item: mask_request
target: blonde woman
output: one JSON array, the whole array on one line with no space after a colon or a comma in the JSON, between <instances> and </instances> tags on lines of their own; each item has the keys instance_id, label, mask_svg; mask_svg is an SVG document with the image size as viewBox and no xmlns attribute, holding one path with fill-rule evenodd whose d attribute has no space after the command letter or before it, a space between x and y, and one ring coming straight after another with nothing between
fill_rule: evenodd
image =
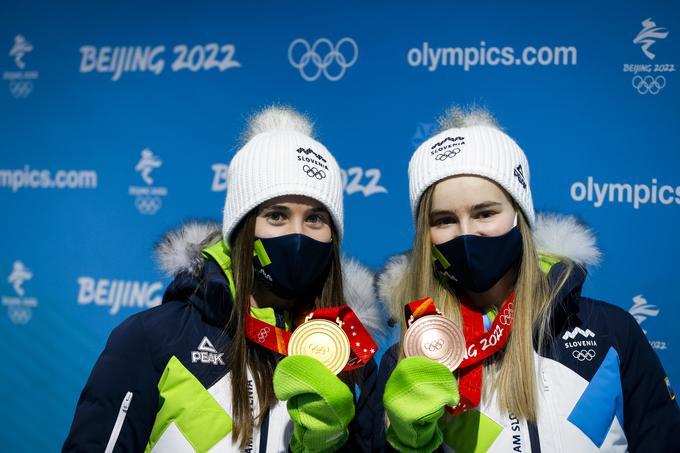
<instances>
[{"instance_id":1,"label":"blonde woman","mask_svg":"<svg viewBox=\"0 0 680 453\"><path fill-rule=\"evenodd\" d=\"M283 340L309 310L324 309L331 314L347 300L367 325L375 325L377 310L373 310L372 275L353 262L341 263L339 247L343 232L342 179L340 169L333 155L313 137L310 120L289 108L270 107L251 118L245 136L246 142L230 162L228 187L222 225L190 223L166 235L157 248L161 268L174 277L159 306L131 316L112 333L80 397L64 451L231 452L321 452L342 449L365 450L371 418L364 410L367 391L359 399L354 386L363 382L361 371L342 371L338 377L311 356L284 357Z\"/></svg>"},{"instance_id":2,"label":"blonde woman","mask_svg":"<svg viewBox=\"0 0 680 453\"><path fill-rule=\"evenodd\" d=\"M659 451L680 450L680 414L663 368L635 320L621 308L581 296L586 264L595 262L599 255L590 232L569 218L535 216L531 193L529 167L525 154L515 141L506 135L487 111L452 108L441 121L442 131L424 142L413 155L409 165L410 196L416 231L411 253L393 259L379 279L380 296L391 304L393 317L402 321L402 341L386 353L379 372L388 422L386 447L402 451L517 452ZM421 344L403 334L423 313L430 315L422 331L430 336ZM461 364L446 362L446 356L458 337ZM425 347L420 354L405 358L404 348ZM440 341L458 326L461 335ZM442 316L453 321L454 327L442 328ZM442 357L442 363L423 356Z\"/></svg>"}]
</instances>

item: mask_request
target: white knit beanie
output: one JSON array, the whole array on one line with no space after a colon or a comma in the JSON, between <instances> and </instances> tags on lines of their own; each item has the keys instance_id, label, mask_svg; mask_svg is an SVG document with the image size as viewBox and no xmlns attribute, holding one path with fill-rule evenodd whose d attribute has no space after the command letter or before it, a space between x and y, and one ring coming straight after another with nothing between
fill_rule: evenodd
<instances>
[{"instance_id":1,"label":"white knit beanie","mask_svg":"<svg viewBox=\"0 0 680 453\"><path fill-rule=\"evenodd\" d=\"M410 203L414 219L416 219L420 200L424 192L435 183L452 176L461 175L473 175L485 177L495 182L508 192L521 208L532 227L536 223L529 181L530 177L528 161L524 153L515 141L503 132L487 110L477 109L467 112L455 106L446 113L439 121L443 131L432 137L420 145L411 158L409 166Z\"/></svg>"},{"instance_id":2,"label":"white knit beanie","mask_svg":"<svg viewBox=\"0 0 680 453\"><path fill-rule=\"evenodd\" d=\"M313 130L311 122L305 117L289 107L270 106L255 115L249 120L244 137L246 143L236 154L229 165L226 197L223 221L223 239L228 243L232 232L242 218L249 212L262 203L275 197L287 195L301 195L310 197L322 203L329 211L340 239L343 233L343 187L340 169L332 154L322 144L311 138Z\"/></svg>"}]
</instances>

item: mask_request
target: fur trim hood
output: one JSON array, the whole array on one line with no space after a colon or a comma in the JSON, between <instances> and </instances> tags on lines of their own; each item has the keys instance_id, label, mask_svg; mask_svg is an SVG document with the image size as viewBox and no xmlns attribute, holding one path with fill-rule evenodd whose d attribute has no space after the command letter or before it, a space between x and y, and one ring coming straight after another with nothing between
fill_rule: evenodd
<instances>
[{"instance_id":1,"label":"fur trim hood","mask_svg":"<svg viewBox=\"0 0 680 453\"><path fill-rule=\"evenodd\" d=\"M594 233L574 217L543 213L537 215L535 227L533 233L537 251L542 254L569 259L582 268L599 264L601 257L601 251L597 248ZM378 297L388 307L391 312L392 319L400 319L402 307L393 307L390 301L394 300L393 292L406 270L408 262L408 254L400 254L389 259L384 269L378 277L377 282Z\"/></svg>"},{"instance_id":2,"label":"fur trim hood","mask_svg":"<svg viewBox=\"0 0 680 453\"><path fill-rule=\"evenodd\" d=\"M221 232L221 225L216 222L206 222L190 221L177 228L166 233L156 246L155 251L155 256L158 266L163 273L170 277L175 277L180 274L186 273L196 276L200 275L205 259L201 253L202 249L211 245L222 239ZM387 322L376 296L374 286L375 277L374 273L354 259L342 256L342 264L344 295L348 305L356 314L364 325L371 333L376 341L378 336L385 335Z\"/></svg>"}]
</instances>

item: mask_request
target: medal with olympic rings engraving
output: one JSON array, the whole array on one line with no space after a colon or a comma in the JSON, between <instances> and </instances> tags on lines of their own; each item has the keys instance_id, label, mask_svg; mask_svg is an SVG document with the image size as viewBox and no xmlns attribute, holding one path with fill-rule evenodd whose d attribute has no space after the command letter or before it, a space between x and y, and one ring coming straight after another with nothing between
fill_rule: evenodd
<instances>
[{"instance_id":1,"label":"medal with olympic rings engraving","mask_svg":"<svg viewBox=\"0 0 680 453\"><path fill-rule=\"evenodd\" d=\"M336 375L344 369L350 357L350 343L347 335L338 324L328 320L320 319L314 319L305 322L295 329L290 338L288 345L288 355L305 355L310 356L318 360Z\"/></svg>"},{"instance_id":2,"label":"medal with olympic rings engraving","mask_svg":"<svg viewBox=\"0 0 680 453\"><path fill-rule=\"evenodd\" d=\"M443 364L452 371L458 367L464 358L466 344L464 336L460 329L452 320L440 315L428 315L414 321L407 330L403 342L404 353L406 357L417 356L423 356Z\"/></svg>"}]
</instances>

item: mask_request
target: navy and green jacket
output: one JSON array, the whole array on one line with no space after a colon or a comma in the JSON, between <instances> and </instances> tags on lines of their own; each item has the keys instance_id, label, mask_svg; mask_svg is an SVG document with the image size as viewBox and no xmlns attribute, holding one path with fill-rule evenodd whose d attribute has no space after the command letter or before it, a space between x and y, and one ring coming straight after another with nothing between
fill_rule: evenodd
<instances>
[{"instance_id":1,"label":"navy and green jacket","mask_svg":"<svg viewBox=\"0 0 680 453\"><path fill-rule=\"evenodd\" d=\"M616 306L582 296L581 291L586 275L584 268L577 266L550 305L550 337L541 345L536 344L535 360L538 403L538 420L533 423L501 411L492 392L487 392L478 408L458 416L445 415L439 423L444 441L439 450L462 453L473 452L626 452L680 452L680 412L668 379L658 358L635 319L626 311ZM558 255L586 265L597 254L591 234L570 218L539 217L534 235L542 255L541 266L554 286L562 273L564 264L551 257ZM406 257L402 256L392 260L380 279L380 299L389 300L393 289L405 271ZM384 393L385 384L398 362L399 344L386 351L381 362L375 396ZM385 442L384 424L376 433L374 444L391 449ZM393 308L393 317L403 316L398 302Z\"/></svg>"},{"instance_id":2,"label":"navy and green jacket","mask_svg":"<svg viewBox=\"0 0 680 453\"><path fill-rule=\"evenodd\" d=\"M161 305L133 315L115 328L95 365L78 401L71 429L62 449L68 452L116 451L191 452L216 452L239 451L232 441L230 362L227 354L232 340L224 331L233 303L229 255L221 240L201 252L201 242L219 230L219 225L190 223L167 235L159 245L158 256L163 268L175 276L164 295ZM380 327L382 316L374 303L373 276L354 261L343 261L347 300L364 324L370 329ZM260 428L256 428L245 451L255 452L287 451L293 427L284 402L279 402L264 418ZM344 448L359 451L366 451L371 437L371 414L365 409L367 394L355 397L355 418L349 428L350 437ZM375 380L377 368L373 361L361 370L368 388ZM251 378L248 387L241 390L250 396L254 413L259 413L258 401ZM270 317L265 310L256 315L262 320L275 323L273 309Z\"/></svg>"}]
</instances>

